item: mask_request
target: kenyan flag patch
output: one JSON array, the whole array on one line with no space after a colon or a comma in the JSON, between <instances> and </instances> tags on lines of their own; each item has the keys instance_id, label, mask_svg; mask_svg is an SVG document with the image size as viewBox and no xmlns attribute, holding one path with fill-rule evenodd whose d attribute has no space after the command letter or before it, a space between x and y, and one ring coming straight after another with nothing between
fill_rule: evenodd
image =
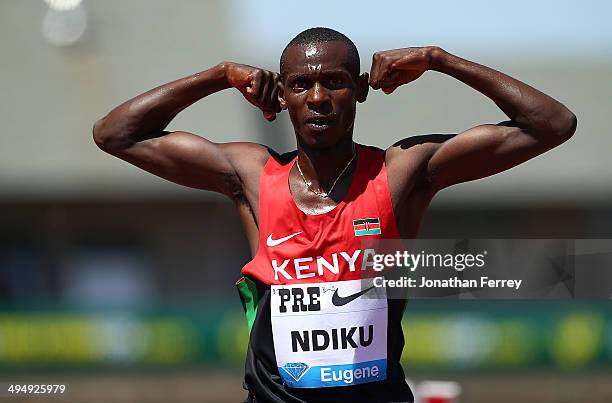
<instances>
[{"instance_id":1,"label":"kenyan flag patch","mask_svg":"<svg viewBox=\"0 0 612 403\"><path fill-rule=\"evenodd\" d=\"M353 220L353 224L354 232L355 236L378 235L381 234L380 222L379 218L367 218L363 219L359 219Z\"/></svg>"}]
</instances>

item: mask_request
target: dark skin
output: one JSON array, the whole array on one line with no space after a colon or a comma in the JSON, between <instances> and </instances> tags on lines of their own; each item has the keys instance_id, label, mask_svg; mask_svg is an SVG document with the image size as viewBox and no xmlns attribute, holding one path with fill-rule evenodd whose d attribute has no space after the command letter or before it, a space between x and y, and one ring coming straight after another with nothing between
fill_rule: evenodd
<instances>
[{"instance_id":1,"label":"dark skin","mask_svg":"<svg viewBox=\"0 0 612 403\"><path fill-rule=\"evenodd\" d=\"M488 97L508 116L508 121L497 124L483 124L453 135L429 135L408 137L389 147L385 155L390 192L400 235L405 238L416 238L421 219L434 195L443 188L459 183L486 177L513 167L561 144L572 136L576 128L576 116L559 102L526 84L490 68L457 57L437 47L418 47L377 52L373 57L371 71L358 76L350 72L346 45L340 41L290 47L287 54L285 74L282 78L276 73L249 66L225 62L205 71L161 86L138 96L118 106L94 125L94 140L101 149L156 175L182 185L224 194L234 201L244 226L252 254L258 250L258 184L262 170L271 153L267 147L253 143L214 143L194 134L180 131L168 132L163 130L179 112L204 97L228 88L237 88L247 100L260 109L267 120L272 120L283 110L288 110L295 131L300 167L315 191L327 191L351 158L353 125L357 103L366 101L369 87L390 94L399 87L417 79L428 70L433 70L456 78ZM337 182L329 198L322 198L307 187L294 165L290 172L289 187L296 203L306 214L320 214L330 210L345 197L354 174L354 160Z\"/></svg>"}]
</instances>

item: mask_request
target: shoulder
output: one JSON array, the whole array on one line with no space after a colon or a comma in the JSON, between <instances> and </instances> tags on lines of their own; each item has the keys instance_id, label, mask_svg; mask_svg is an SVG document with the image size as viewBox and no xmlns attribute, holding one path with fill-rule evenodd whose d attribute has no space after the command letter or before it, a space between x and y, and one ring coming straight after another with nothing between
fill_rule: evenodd
<instances>
[{"instance_id":1,"label":"shoulder","mask_svg":"<svg viewBox=\"0 0 612 403\"><path fill-rule=\"evenodd\" d=\"M422 135L418 136L413 136L397 142L385 149L370 145L358 144L364 154L375 160L382 159L387 166L399 164L406 160L416 158L421 159L432 155L441 144L436 142L426 140L434 140L428 135Z\"/></svg>"},{"instance_id":2,"label":"shoulder","mask_svg":"<svg viewBox=\"0 0 612 403\"><path fill-rule=\"evenodd\" d=\"M382 149L375 146L356 143L356 145L358 148L359 158L367 160L367 164L361 166L379 165L384 162L385 150Z\"/></svg>"},{"instance_id":3,"label":"shoulder","mask_svg":"<svg viewBox=\"0 0 612 403\"><path fill-rule=\"evenodd\" d=\"M285 154L280 156L276 151L264 145L248 142L232 142L226 143L220 145L225 155L232 165L237 174L242 178L252 175L258 176L270 160L277 160Z\"/></svg>"},{"instance_id":4,"label":"shoulder","mask_svg":"<svg viewBox=\"0 0 612 403\"><path fill-rule=\"evenodd\" d=\"M272 159L276 162L281 165L285 165L291 162L297 155L297 150L290 151L285 153L281 154L278 153L273 150L271 150L271 154L270 155Z\"/></svg>"},{"instance_id":5,"label":"shoulder","mask_svg":"<svg viewBox=\"0 0 612 403\"><path fill-rule=\"evenodd\" d=\"M434 154L449 137L449 135L441 134L425 134L408 137L393 144L385 150L385 162L389 184L390 188L395 200L403 199L406 194L411 192L416 189L421 189L428 193L432 190L427 175L427 165Z\"/></svg>"},{"instance_id":6,"label":"shoulder","mask_svg":"<svg viewBox=\"0 0 612 403\"><path fill-rule=\"evenodd\" d=\"M360 151L365 151L365 152L375 156L383 156L385 151L385 150L382 149L372 145L368 145L356 143L357 147L358 147L362 150Z\"/></svg>"},{"instance_id":7,"label":"shoulder","mask_svg":"<svg viewBox=\"0 0 612 403\"><path fill-rule=\"evenodd\" d=\"M445 134L421 134L408 137L397 142L388 147L385 151L385 160L388 165L401 165L406 163L410 160L423 162L429 159L451 135Z\"/></svg>"},{"instance_id":8,"label":"shoulder","mask_svg":"<svg viewBox=\"0 0 612 403\"><path fill-rule=\"evenodd\" d=\"M234 164L246 163L250 165L260 165L263 167L268 159L274 152L273 150L261 144L249 142L231 142L219 144L219 146L228 159Z\"/></svg>"},{"instance_id":9,"label":"shoulder","mask_svg":"<svg viewBox=\"0 0 612 403\"><path fill-rule=\"evenodd\" d=\"M232 182L230 187L235 190L232 193L248 191L256 191L259 182L259 178L266 164L271 157L277 154L275 151L261 144L248 142L232 142L219 144L219 146L232 167L234 172L233 177L226 180Z\"/></svg>"}]
</instances>

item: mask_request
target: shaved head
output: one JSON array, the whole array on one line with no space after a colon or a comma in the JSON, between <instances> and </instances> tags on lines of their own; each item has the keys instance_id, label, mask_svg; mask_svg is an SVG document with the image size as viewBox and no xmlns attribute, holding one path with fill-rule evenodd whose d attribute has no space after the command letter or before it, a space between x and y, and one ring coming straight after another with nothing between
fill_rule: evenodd
<instances>
[{"instance_id":1,"label":"shaved head","mask_svg":"<svg viewBox=\"0 0 612 403\"><path fill-rule=\"evenodd\" d=\"M355 78L359 75L360 65L360 58L356 47L352 41L342 33L329 28L318 27L316 28L311 28L301 32L289 42L283 51L280 61L280 73L282 77L286 77L287 67L287 63L286 58L287 50L295 46L300 46L307 47L314 44L336 41L344 44L348 51L348 65L346 66L349 71Z\"/></svg>"}]
</instances>

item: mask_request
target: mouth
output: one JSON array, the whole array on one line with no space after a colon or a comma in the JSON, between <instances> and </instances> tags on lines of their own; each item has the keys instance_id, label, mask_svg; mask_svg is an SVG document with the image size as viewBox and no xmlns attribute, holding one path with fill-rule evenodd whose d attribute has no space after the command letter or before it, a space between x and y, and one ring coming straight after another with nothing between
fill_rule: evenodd
<instances>
[{"instance_id":1,"label":"mouth","mask_svg":"<svg viewBox=\"0 0 612 403\"><path fill-rule=\"evenodd\" d=\"M316 116L310 117L306 119L306 125L312 129L317 130L323 130L328 128L332 126L336 123L336 118L332 115L327 115L325 116Z\"/></svg>"}]
</instances>

